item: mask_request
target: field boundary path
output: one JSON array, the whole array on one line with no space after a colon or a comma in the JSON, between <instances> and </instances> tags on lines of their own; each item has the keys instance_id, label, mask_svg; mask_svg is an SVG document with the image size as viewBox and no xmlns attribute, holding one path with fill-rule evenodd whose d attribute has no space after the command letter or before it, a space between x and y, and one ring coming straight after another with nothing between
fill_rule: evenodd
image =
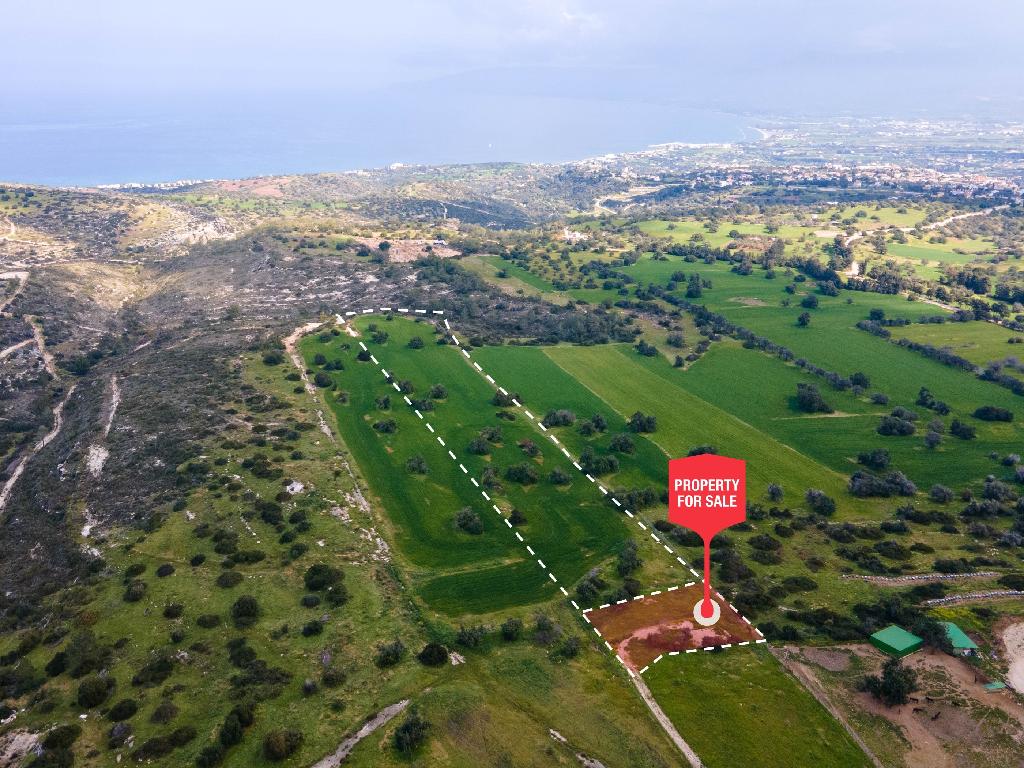
<instances>
[{"instance_id":1,"label":"field boundary path","mask_svg":"<svg viewBox=\"0 0 1024 768\"><path fill-rule=\"evenodd\" d=\"M885 768L869 747L849 723L841 711L832 702L824 688L812 670L792 656L789 649L783 647L770 650L781 665L787 669L842 726L854 741L877 768Z\"/></svg>"}]
</instances>

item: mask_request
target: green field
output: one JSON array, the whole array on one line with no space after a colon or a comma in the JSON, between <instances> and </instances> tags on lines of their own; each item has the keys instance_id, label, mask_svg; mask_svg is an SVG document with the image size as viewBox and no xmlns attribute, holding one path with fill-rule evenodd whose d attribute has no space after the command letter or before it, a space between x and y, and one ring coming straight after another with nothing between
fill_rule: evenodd
<instances>
[{"instance_id":1,"label":"green field","mask_svg":"<svg viewBox=\"0 0 1024 768\"><path fill-rule=\"evenodd\" d=\"M795 680L790 677L766 649L733 649L717 653L702 653L667 659L653 666L643 677L681 735L696 751L708 768L727 768L733 766L796 768L817 768L824 765L837 768L866 768L873 765L836 720Z\"/></svg>"},{"instance_id":2,"label":"green field","mask_svg":"<svg viewBox=\"0 0 1024 768\"><path fill-rule=\"evenodd\" d=\"M930 344L937 347L947 347L956 354L980 366L1009 357L1024 357L1024 346L1007 343L1010 338L1021 338L1022 335L993 323L979 321L975 322L935 324L915 324L894 327L890 329L894 337L906 338L921 343Z\"/></svg>"},{"instance_id":3,"label":"green field","mask_svg":"<svg viewBox=\"0 0 1024 768\"><path fill-rule=\"evenodd\" d=\"M443 383L449 394L425 415L470 473L466 475L383 378L377 365L355 361L358 346L348 336L334 337L325 345L313 336L303 343L303 351L310 363L318 351L343 361L346 370L332 374L341 389L349 393L349 403L341 403L332 393L326 396L360 468L394 523L393 537L412 570L419 594L435 609L449 613L482 613L550 599L559 592L469 480L470 476L481 479L485 467L505 468L528 460L537 470L539 482L524 486L501 477L502 488L489 493L506 514L513 506L525 512L528 521L519 529L560 580L568 586L618 551L628 534L622 519L556 449L521 417L511 422L497 419L491 400L495 391L466 364L455 348L434 345L432 326L397 320L378 322L391 336L385 345L368 344L397 379L413 381L417 397L424 397L432 384ZM501 426L502 440L484 457L467 453L466 446L486 427ZM465 506L477 511L485 529L480 536L459 531L452 522L455 512ZM422 455L429 467L429 475L414 475L405 468L407 460ZM555 487L546 476L557 467L569 474L573 482ZM379 419L394 419L398 429L392 434L382 434L371 425ZM534 441L541 453L529 460L518 445L522 440ZM425 349L410 350L406 343L413 335L425 339ZM391 409L379 411L376 398L391 395ZM367 319L358 323L364 330L373 323ZM622 462L627 467L638 464L627 459Z\"/></svg>"}]
</instances>

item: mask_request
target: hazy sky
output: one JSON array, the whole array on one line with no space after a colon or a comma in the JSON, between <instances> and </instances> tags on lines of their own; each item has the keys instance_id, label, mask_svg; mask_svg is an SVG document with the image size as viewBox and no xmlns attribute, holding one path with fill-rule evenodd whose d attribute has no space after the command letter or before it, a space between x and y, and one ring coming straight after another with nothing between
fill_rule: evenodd
<instances>
[{"instance_id":1,"label":"hazy sky","mask_svg":"<svg viewBox=\"0 0 1024 768\"><path fill-rule=\"evenodd\" d=\"M387 92L423 81L442 98L480 89L511 89L531 93L653 99L699 107L712 106L730 110L889 113L927 109L959 114L977 109L1010 116L1024 112L1024 4L1014 0L861 0L851 3L786 0L567 0L479 0L351 2L344 0L35 0L7 4L3 12L4 89L11 104L115 93L127 103L159 95L304 90L335 94L355 89Z\"/></svg>"}]
</instances>

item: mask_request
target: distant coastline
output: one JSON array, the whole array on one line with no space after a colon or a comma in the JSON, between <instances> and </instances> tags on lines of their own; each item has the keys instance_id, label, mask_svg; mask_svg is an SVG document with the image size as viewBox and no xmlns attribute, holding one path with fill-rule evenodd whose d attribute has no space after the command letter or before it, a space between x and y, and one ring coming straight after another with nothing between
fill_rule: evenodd
<instances>
[{"instance_id":1,"label":"distant coastline","mask_svg":"<svg viewBox=\"0 0 1024 768\"><path fill-rule=\"evenodd\" d=\"M414 103L353 103L350 99L302 106L240 100L226 105L177 103L128 108L114 104L93 104L67 112L30 105L0 115L0 178L13 182L75 187L179 185L179 180L237 179L263 176L385 168L392 165L440 165L496 162L557 163L631 151L665 143L722 144L750 141L749 118L722 112L640 102L544 98L502 98L497 95L463 105L441 103L426 94Z\"/></svg>"}]
</instances>

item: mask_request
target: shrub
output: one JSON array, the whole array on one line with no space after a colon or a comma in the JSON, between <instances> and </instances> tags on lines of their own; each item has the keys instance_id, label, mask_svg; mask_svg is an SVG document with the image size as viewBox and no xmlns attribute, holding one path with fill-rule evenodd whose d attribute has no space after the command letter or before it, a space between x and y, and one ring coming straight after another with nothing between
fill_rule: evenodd
<instances>
[{"instance_id":1,"label":"shrub","mask_svg":"<svg viewBox=\"0 0 1024 768\"><path fill-rule=\"evenodd\" d=\"M169 563L166 563L159 566L156 571L156 575L161 578L166 577L171 575L176 571L173 565Z\"/></svg>"},{"instance_id":2,"label":"shrub","mask_svg":"<svg viewBox=\"0 0 1024 768\"><path fill-rule=\"evenodd\" d=\"M375 662L378 667L385 668L396 665L402 659L405 653L406 649L401 640L396 639L392 642L378 645Z\"/></svg>"},{"instance_id":3,"label":"shrub","mask_svg":"<svg viewBox=\"0 0 1024 768\"><path fill-rule=\"evenodd\" d=\"M331 587L340 582L343 578L343 574L340 569L323 563L318 563L309 567L304 574L304 583L307 589L311 591L320 591Z\"/></svg>"},{"instance_id":4,"label":"shrub","mask_svg":"<svg viewBox=\"0 0 1024 768\"><path fill-rule=\"evenodd\" d=\"M456 512L454 518L454 522L457 528L470 535L479 535L483 533L484 527L481 518L469 507L464 507Z\"/></svg>"},{"instance_id":5,"label":"shrub","mask_svg":"<svg viewBox=\"0 0 1024 768\"><path fill-rule=\"evenodd\" d=\"M77 693L77 704L84 708L92 708L100 705L108 698L115 685L115 681L111 678L104 678L97 675L92 675L83 679L79 685Z\"/></svg>"},{"instance_id":6,"label":"shrub","mask_svg":"<svg viewBox=\"0 0 1024 768\"><path fill-rule=\"evenodd\" d=\"M549 475L549 481L555 485L563 485L567 484L571 481L571 477L560 467L556 467Z\"/></svg>"},{"instance_id":7,"label":"shrub","mask_svg":"<svg viewBox=\"0 0 1024 768\"><path fill-rule=\"evenodd\" d=\"M233 619L236 627L242 628L249 627L257 621L261 613L258 601L252 596L246 595L238 598L232 606L231 613Z\"/></svg>"},{"instance_id":8,"label":"shrub","mask_svg":"<svg viewBox=\"0 0 1024 768\"><path fill-rule=\"evenodd\" d=\"M656 417L652 415L646 415L637 410L628 420L627 425L632 432L639 433L652 433L656 431L657 425Z\"/></svg>"},{"instance_id":9,"label":"shrub","mask_svg":"<svg viewBox=\"0 0 1024 768\"><path fill-rule=\"evenodd\" d=\"M503 639L511 642L519 639L522 633L523 627L523 623L521 619L512 617L503 622L501 626L501 634Z\"/></svg>"},{"instance_id":10,"label":"shrub","mask_svg":"<svg viewBox=\"0 0 1024 768\"><path fill-rule=\"evenodd\" d=\"M407 460L406 465L407 471L411 473L425 475L429 473L429 469L425 459L422 456L418 455Z\"/></svg>"},{"instance_id":11,"label":"shrub","mask_svg":"<svg viewBox=\"0 0 1024 768\"><path fill-rule=\"evenodd\" d=\"M269 760L277 762L285 759L298 750L304 739L302 732L295 729L276 729L266 734L263 743L263 750L265 757Z\"/></svg>"},{"instance_id":12,"label":"shrub","mask_svg":"<svg viewBox=\"0 0 1024 768\"><path fill-rule=\"evenodd\" d=\"M435 667L443 665L448 661L448 651L443 645L431 642L426 644L419 654L417 654L417 658L423 665L428 666Z\"/></svg>"},{"instance_id":13,"label":"shrub","mask_svg":"<svg viewBox=\"0 0 1024 768\"><path fill-rule=\"evenodd\" d=\"M165 724L171 722L177 715L179 711L177 706L173 702L168 699L163 699L154 710L150 717L151 722L161 724Z\"/></svg>"},{"instance_id":14,"label":"shrub","mask_svg":"<svg viewBox=\"0 0 1024 768\"><path fill-rule=\"evenodd\" d=\"M347 681L347 674L339 667L335 665L330 665L324 669L321 680L325 687L332 688L342 685Z\"/></svg>"},{"instance_id":15,"label":"shrub","mask_svg":"<svg viewBox=\"0 0 1024 768\"><path fill-rule=\"evenodd\" d=\"M140 580L133 580L128 585L123 595L123 600L128 603L141 601L148 588L146 583Z\"/></svg>"},{"instance_id":16,"label":"shrub","mask_svg":"<svg viewBox=\"0 0 1024 768\"><path fill-rule=\"evenodd\" d=\"M308 637L322 634L324 625L321 621L315 619L306 623L301 630L303 636Z\"/></svg>"},{"instance_id":17,"label":"shrub","mask_svg":"<svg viewBox=\"0 0 1024 768\"><path fill-rule=\"evenodd\" d=\"M973 440L976 436L976 429L972 426L963 422L956 418L954 418L950 426L950 433L957 437L964 440Z\"/></svg>"},{"instance_id":18,"label":"shrub","mask_svg":"<svg viewBox=\"0 0 1024 768\"><path fill-rule=\"evenodd\" d=\"M174 659L165 651L161 651L147 661L132 678L132 684L136 686L154 686L162 683L173 673Z\"/></svg>"},{"instance_id":19,"label":"shrub","mask_svg":"<svg viewBox=\"0 0 1024 768\"><path fill-rule=\"evenodd\" d=\"M69 749L79 737L81 733L81 726L74 722L73 724L57 726L46 733L43 737L41 743L44 748L50 750L56 750Z\"/></svg>"},{"instance_id":20,"label":"shrub","mask_svg":"<svg viewBox=\"0 0 1024 768\"><path fill-rule=\"evenodd\" d=\"M858 454L858 462L875 470L881 470L887 468L890 462L890 455L888 450L884 449L873 449L871 450L862 452Z\"/></svg>"},{"instance_id":21,"label":"shrub","mask_svg":"<svg viewBox=\"0 0 1024 768\"><path fill-rule=\"evenodd\" d=\"M508 480L525 485L536 483L538 479L538 473L535 467L530 464L524 462L508 467L505 472L505 476Z\"/></svg>"},{"instance_id":22,"label":"shrub","mask_svg":"<svg viewBox=\"0 0 1024 768\"><path fill-rule=\"evenodd\" d=\"M166 605L163 611L163 616L168 619L175 619L179 618L183 615L184 607L181 603L171 603Z\"/></svg>"},{"instance_id":23,"label":"shrub","mask_svg":"<svg viewBox=\"0 0 1024 768\"><path fill-rule=\"evenodd\" d=\"M510 523L514 526L524 525L528 522L526 516L517 508L513 508L508 518Z\"/></svg>"},{"instance_id":24,"label":"shrub","mask_svg":"<svg viewBox=\"0 0 1024 768\"><path fill-rule=\"evenodd\" d=\"M987 421L996 421L1011 422L1013 419L1013 412L1004 408L989 405L985 405L976 409L973 414L975 418Z\"/></svg>"},{"instance_id":25,"label":"shrub","mask_svg":"<svg viewBox=\"0 0 1024 768\"><path fill-rule=\"evenodd\" d=\"M138 703L132 699L123 699L114 704L107 713L107 718L114 722L118 722L129 719L137 713L138 709Z\"/></svg>"},{"instance_id":26,"label":"shrub","mask_svg":"<svg viewBox=\"0 0 1024 768\"><path fill-rule=\"evenodd\" d=\"M239 585L243 580L243 575L233 570L227 570L220 574L216 580L217 586L225 589L232 588Z\"/></svg>"},{"instance_id":27,"label":"shrub","mask_svg":"<svg viewBox=\"0 0 1024 768\"><path fill-rule=\"evenodd\" d=\"M216 614L204 614L197 617L196 622L199 627L206 629L211 629L220 625L221 621L221 617Z\"/></svg>"},{"instance_id":28,"label":"shrub","mask_svg":"<svg viewBox=\"0 0 1024 768\"><path fill-rule=\"evenodd\" d=\"M563 409L557 410L549 410L542 421L543 425L549 428L565 426L570 426L576 422L576 415L572 411Z\"/></svg>"},{"instance_id":29,"label":"shrub","mask_svg":"<svg viewBox=\"0 0 1024 768\"><path fill-rule=\"evenodd\" d=\"M431 725L419 715L418 711L414 707L403 722L396 730L394 737L395 746L398 751L407 755L412 753L425 742Z\"/></svg>"}]
</instances>

